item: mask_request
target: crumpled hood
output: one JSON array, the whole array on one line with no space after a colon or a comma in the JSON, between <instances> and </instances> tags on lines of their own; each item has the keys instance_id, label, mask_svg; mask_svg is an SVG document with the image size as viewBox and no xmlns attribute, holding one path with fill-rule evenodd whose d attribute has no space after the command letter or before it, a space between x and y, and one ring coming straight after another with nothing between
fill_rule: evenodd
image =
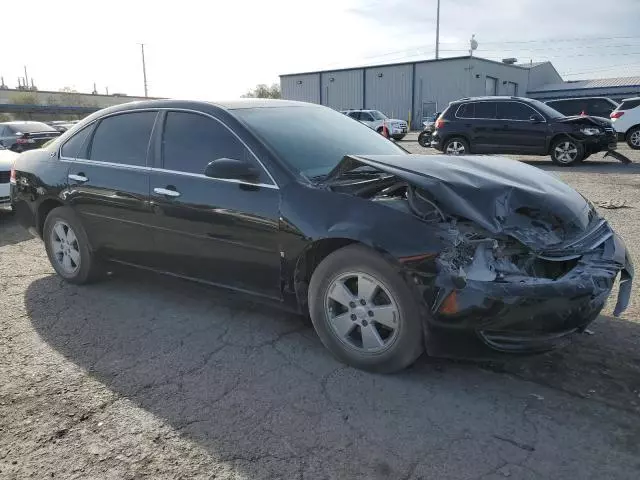
<instances>
[{"instance_id":1,"label":"crumpled hood","mask_svg":"<svg viewBox=\"0 0 640 480\"><path fill-rule=\"evenodd\" d=\"M554 176L542 170L520 162L500 157L486 156L410 155L389 155L379 156L360 155L345 157L329 175L330 179L339 178L341 174L365 164L395 175L417 187L426 190L449 213L471 220L492 233L502 233L512 236L536 251L540 251L552 245L561 243L569 237L584 231L591 221L593 214L591 207L580 194Z\"/></svg>"},{"instance_id":2,"label":"crumpled hood","mask_svg":"<svg viewBox=\"0 0 640 480\"><path fill-rule=\"evenodd\" d=\"M561 123L581 124L583 125L591 123L602 127L612 127L612 122L608 119L603 117L580 115L576 115L574 116L570 116L555 120L556 122Z\"/></svg>"}]
</instances>

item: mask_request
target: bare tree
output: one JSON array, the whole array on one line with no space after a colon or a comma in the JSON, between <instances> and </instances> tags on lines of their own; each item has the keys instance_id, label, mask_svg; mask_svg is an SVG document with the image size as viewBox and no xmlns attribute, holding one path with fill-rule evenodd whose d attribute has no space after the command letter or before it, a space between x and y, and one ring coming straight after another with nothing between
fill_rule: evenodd
<instances>
[{"instance_id":1,"label":"bare tree","mask_svg":"<svg viewBox=\"0 0 640 480\"><path fill-rule=\"evenodd\" d=\"M277 99L281 98L280 85L275 83L268 87L266 84L259 84L253 89L241 96L244 98L266 98Z\"/></svg>"}]
</instances>

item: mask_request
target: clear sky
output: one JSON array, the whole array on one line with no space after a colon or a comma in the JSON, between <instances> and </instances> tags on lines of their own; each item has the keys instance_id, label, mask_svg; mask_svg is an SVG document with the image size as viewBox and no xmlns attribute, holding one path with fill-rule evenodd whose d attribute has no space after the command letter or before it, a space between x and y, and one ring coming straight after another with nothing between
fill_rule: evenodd
<instances>
[{"instance_id":1,"label":"clear sky","mask_svg":"<svg viewBox=\"0 0 640 480\"><path fill-rule=\"evenodd\" d=\"M0 73L9 87L15 87L25 64L40 90L57 90L65 86L90 92L95 81L100 92L143 94L143 86L139 42L145 42L149 95L201 99L235 98L257 84L277 82L279 74L310 70L433 58L437 0L282 0L181 0L177 1L107 0L28 0L28 13L22 18L23 7L14 2L15 14L4 8L2 27L3 51L0 57ZM640 0L441 0L441 56L464 55L472 33L480 43L476 55L493 59L516 56L521 62L551 60L566 79L640 75Z\"/></svg>"}]
</instances>

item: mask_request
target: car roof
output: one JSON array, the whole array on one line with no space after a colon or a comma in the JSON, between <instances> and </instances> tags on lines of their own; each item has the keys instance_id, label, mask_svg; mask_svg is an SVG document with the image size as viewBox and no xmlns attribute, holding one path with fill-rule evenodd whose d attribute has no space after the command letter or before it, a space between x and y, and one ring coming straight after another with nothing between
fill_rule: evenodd
<instances>
[{"instance_id":1,"label":"car roof","mask_svg":"<svg viewBox=\"0 0 640 480\"><path fill-rule=\"evenodd\" d=\"M547 100L543 103L548 103L561 101L570 100L581 100L598 99L602 99L611 101L616 103L618 102L613 101L611 98L602 96L588 96L584 97L573 97L563 98L557 99Z\"/></svg>"},{"instance_id":2,"label":"car roof","mask_svg":"<svg viewBox=\"0 0 640 480\"><path fill-rule=\"evenodd\" d=\"M0 125L4 125L8 126L15 125L36 124L46 124L45 122L39 121L10 121L6 122L0 122Z\"/></svg>"},{"instance_id":3,"label":"car roof","mask_svg":"<svg viewBox=\"0 0 640 480\"><path fill-rule=\"evenodd\" d=\"M504 101L513 100L525 102L531 102L533 99L523 97L509 96L479 96L475 97L467 97L459 99L455 101L451 102L452 104L476 101Z\"/></svg>"}]
</instances>

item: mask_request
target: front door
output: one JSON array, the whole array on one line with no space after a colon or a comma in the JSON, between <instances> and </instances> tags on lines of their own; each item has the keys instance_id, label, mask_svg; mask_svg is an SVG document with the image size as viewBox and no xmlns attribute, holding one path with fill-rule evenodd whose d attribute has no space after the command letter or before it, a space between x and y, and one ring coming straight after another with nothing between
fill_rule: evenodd
<instances>
[{"instance_id":1,"label":"front door","mask_svg":"<svg viewBox=\"0 0 640 480\"><path fill-rule=\"evenodd\" d=\"M498 102L496 123L497 129L497 137L500 144L504 146L504 151L514 153L522 153L541 154L545 153L546 146L547 126L546 120L537 112L529 106L523 103L515 101Z\"/></svg>"},{"instance_id":2,"label":"front door","mask_svg":"<svg viewBox=\"0 0 640 480\"><path fill-rule=\"evenodd\" d=\"M154 216L152 233L157 269L245 291L280 299L279 208L279 189L252 154L233 132L217 119L193 112L169 111L166 115L157 161L161 168L154 168L151 173L151 199ZM212 178L203 175L209 162L221 158L252 161L262 174L258 183L250 183L237 180Z\"/></svg>"},{"instance_id":3,"label":"front door","mask_svg":"<svg viewBox=\"0 0 640 480\"><path fill-rule=\"evenodd\" d=\"M112 115L80 130L63 145L60 152L60 160L68 163L68 187L67 200L78 215L88 235L91 247L109 257L141 265L147 265L150 242L149 224L152 213L149 204L149 170L147 166L150 142L157 112L153 110Z\"/></svg>"}]
</instances>

